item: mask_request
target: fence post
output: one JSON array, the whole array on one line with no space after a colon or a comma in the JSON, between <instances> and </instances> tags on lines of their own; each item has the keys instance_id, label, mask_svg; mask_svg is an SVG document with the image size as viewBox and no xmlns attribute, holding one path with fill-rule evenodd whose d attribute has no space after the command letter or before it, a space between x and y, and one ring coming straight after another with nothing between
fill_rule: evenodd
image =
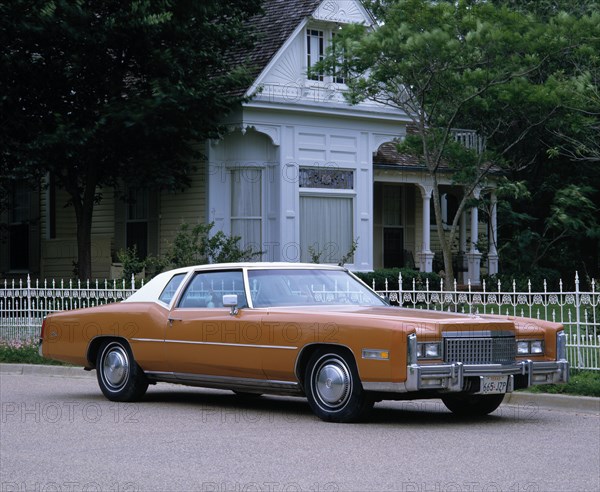
<instances>
[{"instance_id":1,"label":"fence post","mask_svg":"<svg viewBox=\"0 0 600 492\"><path fill-rule=\"evenodd\" d=\"M582 367L581 339L580 330L580 301L579 280L578 273L576 270L575 277L575 298L576 320L577 346L577 351L578 367Z\"/></svg>"},{"instance_id":2,"label":"fence post","mask_svg":"<svg viewBox=\"0 0 600 492\"><path fill-rule=\"evenodd\" d=\"M27 276L27 310L28 308L27 315L27 333L30 333L32 325L32 317L31 304L32 300L31 291L31 279L29 273Z\"/></svg>"},{"instance_id":3,"label":"fence post","mask_svg":"<svg viewBox=\"0 0 600 492\"><path fill-rule=\"evenodd\" d=\"M403 298L402 289L403 291L402 282L402 274L403 273L399 272L398 281L398 299L399 307L402 307L403 303Z\"/></svg>"}]
</instances>

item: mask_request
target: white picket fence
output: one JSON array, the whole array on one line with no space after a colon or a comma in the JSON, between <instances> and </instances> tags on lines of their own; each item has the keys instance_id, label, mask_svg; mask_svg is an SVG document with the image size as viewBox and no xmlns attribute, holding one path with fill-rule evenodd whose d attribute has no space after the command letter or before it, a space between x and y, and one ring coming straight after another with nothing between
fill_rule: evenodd
<instances>
[{"instance_id":1,"label":"white picket fence","mask_svg":"<svg viewBox=\"0 0 600 492\"><path fill-rule=\"evenodd\" d=\"M69 280L68 282L45 281L41 283L37 279L34 284L28 275L26 280L13 281L9 284L6 280L0 290L0 340L26 340L39 338L40 331L43 319L49 313L66 310L71 310L102 305L123 300L136 291L135 283L133 279L128 287L126 280L119 280L87 282Z\"/></svg>"},{"instance_id":2,"label":"white picket fence","mask_svg":"<svg viewBox=\"0 0 600 492\"><path fill-rule=\"evenodd\" d=\"M480 290L468 286L467 290L458 290L456 283L453 290L445 290L441 283L436 289L427 282L423 286L417 286L415 281L406 289L400 276L398 290L388 289L388 281L384 290L378 290L379 294L389 299L391 303L404 307L472 313L502 314L550 320L564 324L567 335L568 358L574 368L600 370L600 293L596 291L596 283L592 280L591 291L579 291L579 277L575 276L575 290L571 292L563 291L562 280L557 291L549 291L545 281L543 292L531 291L531 283L527 292L518 292L513 281L512 289L503 291L499 282L492 291L484 283ZM136 289L134 281L77 282L32 282L29 277L24 281L5 283L0 289L0 340L21 340L38 338L44 315L52 312L89 307L120 301L130 296Z\"/></svg>"}]
</instances>

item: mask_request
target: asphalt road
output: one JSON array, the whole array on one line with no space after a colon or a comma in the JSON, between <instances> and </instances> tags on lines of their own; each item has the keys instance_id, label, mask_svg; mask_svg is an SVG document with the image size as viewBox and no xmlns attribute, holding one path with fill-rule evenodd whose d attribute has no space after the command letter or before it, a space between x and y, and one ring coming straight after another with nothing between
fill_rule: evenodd
<instances>
[{"instance_id":1,"label":"asphalt road","mask_svg":"<svg viewBox=\"0 0 600 492\"><path fill-rule=\"evenodd\" d=\"M508 491L513 492L600 490L600 416L595 412L542 408L533 403L501 406L494 414L480 421L458 420L436 401L386 402L377 404L370 422L361 424L329 424L314 418L303 398L263 397L255 401L242 401L232 393L162 384L151 388L142 403L118 404L104 400L93 378L54 377L0 373L0 492L113 491L173 490L226 492L285 491L398 490L408 492Z\"/></svg>"}]
</instances>

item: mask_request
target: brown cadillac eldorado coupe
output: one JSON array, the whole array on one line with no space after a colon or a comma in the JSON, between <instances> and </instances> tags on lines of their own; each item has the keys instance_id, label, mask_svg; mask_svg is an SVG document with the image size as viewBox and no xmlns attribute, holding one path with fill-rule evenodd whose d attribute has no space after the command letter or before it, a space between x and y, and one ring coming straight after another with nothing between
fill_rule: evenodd
<instances>
[{"instance_id":1,"label":"brown cadillac eldorado coupe","mask_svg":"<svg viewBox=\"0 0 600 492\"><path fill-rule=\"evenodd\" d=\"M493 413L508 392L536 384L567 382L570 369L565 354L565 336L561 324L522 318L466 315L393 307L343 267L282 263L250 263L193 266L160 274L122 303L48 315L42 327L40 353L44 356L96 370L99 387L107 398L114 401L140 400L151 383L164 382L231 390L240 395L272 394L305 396L315 414L323 420L344 422L361 419L376 401L387 399L440 398L453 413L475 416Z\"/></svg>"}]
</instances>

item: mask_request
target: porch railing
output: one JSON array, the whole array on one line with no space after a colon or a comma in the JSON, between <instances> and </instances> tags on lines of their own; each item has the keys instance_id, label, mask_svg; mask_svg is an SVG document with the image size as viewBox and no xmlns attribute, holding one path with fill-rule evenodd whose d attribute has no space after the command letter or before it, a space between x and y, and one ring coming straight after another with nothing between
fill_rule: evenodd
<instances>
[{"instance_id":1,"label":"porch railing","mask_svg":"<svg viewBox=\"0 0 600 492\"><path fill-rule=\"evenodd\" d=\"M564 324L567 335L568 358L574 368L600 370L600 294L596 289L596 284L593 280L590 291L579 291L579 277L575 276L575 291L564 291L561 280L558 291L549 291L545 281L543 291L533 291L530 282L527 291L518 291L514 281L511 289L503 290L500 282L491 289L484 283L479 291L468 286L467 290L459 290L455 283L454 290L445 290L443 284L418 286L413 279L412 285L404 286L401 275L398 280L399 290L389 289L387 280L383 290L378 290L379 294L389 299L392 304L410 308L452 311L476 315L486 313L528 317L558 322ZM28 278L17 282L5 283L0 288L0 340L29 339L38 337L44 316L52 312L95 306L120 301L130 296L136 289L134 281L72 282L33 282Z\"/></svg>"}]
</instances>

